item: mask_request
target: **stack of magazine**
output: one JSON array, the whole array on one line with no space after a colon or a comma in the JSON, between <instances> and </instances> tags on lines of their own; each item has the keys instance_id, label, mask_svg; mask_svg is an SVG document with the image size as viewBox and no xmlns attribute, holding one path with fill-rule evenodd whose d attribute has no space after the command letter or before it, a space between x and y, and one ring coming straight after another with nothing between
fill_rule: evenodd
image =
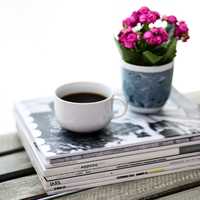
<instances>
[{"instance_id":1,"label":"stack of magazine","mask_svg":"<svg viewBox=\"0 0 200 200\"><path fill-rule=\"evenodd\" d=\"M199 168L200 164L200 122L199 107L182 95L173 88L170 98L162 111L153 115L142 115L134 113L130 109L124 117L112 120L109 126L100 131L88 134L80 134L71 132L61 128L55 118L53 105L53 98L44 98L24 101L16 104L15 110L18 132L22 142L39 177L44 188L48 194L53 194L65 192L71 192L104 185L139 179L165 174Z\"/></svg>"}]
</instances>

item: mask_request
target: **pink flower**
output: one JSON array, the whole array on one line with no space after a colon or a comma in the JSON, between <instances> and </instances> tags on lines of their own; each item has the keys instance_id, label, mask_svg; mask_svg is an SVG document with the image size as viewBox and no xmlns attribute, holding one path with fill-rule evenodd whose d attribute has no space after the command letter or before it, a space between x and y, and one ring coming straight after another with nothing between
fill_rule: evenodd
<instances>
[{"instance_id":1,"label":"pink flower","mask_svg":"<svg viewBox=\"0 0 200 200\"><path fill-rule=\"evenodd\" d=\"M144 33L143 38L149 45L160 45L168 41L168 34L164 28L160 27L161 28L154 28L156 27L153 28L150 30Z\"/></svg>"},{"instance_id":2,"label":"pink flower","mask_svg":"<svg viewBox=\"0 0 200 200\"><path fill-rule=\"evenodd\" d=\"M132 21L134 27L135 26L136 26L138 22L138 13L137 12L133 12L131 15L131 17L130 17Z\"/></svg>"},{"instance_id":3,"label":"pink flower","mask_svg":"<svg viewBox=\"0 0 200 200\"><path fill-rule=\"evenodd\" d=\"M131 48L135 48L136 46L136 42L138 41L138 37L137 33L133 32L131 28L129 26L127 29L123 29L122 32L121 30L118 36L118 40L119 42L123 47L131 49Z\"/></svg>"},{"instance_id":4,"label":"pink flower","mask_svg":"<svg viewBox=\"0 0 200 200\"><path fill-rule=\"evenodd\" d=\"M160 18L160 14L159 13L155 11L150 11L152 12L149 12L148 16L150 24L151 23L157 22L155 21Z\"/></svg>"},{"instance_id":5,"label":"pink flower","mask_svg":"<svg viewBox=\"0 0 200 200\"><path fill-rule=\"evenodd\" d=\"M143 14L147 14L150 10L148 7L144 6L142 7L138 10L138 13Z\"/></svg>"},{"instance_id":6,"label":"pink flower","mask_svg":"<svg viewBox=\"0 0 200 200\"><path fill-rule=\"evenodd\" d=\"M152 11L152 13L158 18L156 19L160 19L160 16L159 12L155 11Z\"/></svg>"},{"instance_id":7,"label":"pink flower","mask_svg":"<svg viewBox=\"0 0 200 200\"><path fill-rule=\"evenodd\" d=\"M137 21L138 17L138 13L139 12L135 11L131 14L131 17L134 17Z\"/></svg>"},{"instance_id":8,"label":"pink flower","mask_svg":"<svg viewBox=\"0 0 200 200\"><path fill-rule=\"evenodd\" d=\"M147 15L145 14L141 14L139 17L139 22L142 23L147 23L148 19Z\"/></svg>"},{"instance_id":9,"label":"pink flower","mask_svg":"<svg viewBox=\"0 0 200 200\"><path fill-rule=\"evenodd\" d=\"M138 19L136 17L132 16L130 17L129 17L124 20L123 21L122 23L124 28L131 27L135 27L137 25L138 21Z\"/></svg>"},{"instance_id":10,"label":"pink flower","mask_svg":"<svg viewBox=\"0 0 200 200\"><path fill-rule=\"evenodd\" d=\"M177 18L175 16L171 15L169 16L163 16L162 20L166 21L171 24L176 24L177 22Z\"/></svg>"},{"instance_id":11,"label":"pink flower","mask_svg":"<svg viewBox=\"0 0 200 200\"><path fill-rule=\"evenodd\" d=\"M131 27L135 27L138 23L138 17L137 12L133 12L132 15L124 20L123 21L122 23L124 28Z\"/></svg>"},{"instance_id":12,"label":"pink flower","mask_svg":"<svg viewBox=\"0 0 200 200\"><path fill-rule=\"evenodd\" d=\"M139 19L139 22L142 24L146 24L155 23L157 19L161 18L160 17L160 14L159 13L155 11L151 11L148 7L144 7L140 8L137 12L137 15Z\"/></svg>"},{"instance_id":13,"label":"pink flower","mask_svg":"<svg viewBox=\"0 0 200 200\"><path fill-rule=\"evenodd\" d=\"M168 35L167 31L163 28L159 28L159 31L163 41L166 42L168 39Z\"/></svg>"},{"instance_id":14,"label":"pink flower","mask_svg":"<svg viewBox=\"0 0 200 200\"><path fill-rule=\"evenodd\" d=\"M189 30L186 23L184 21L180 21L178 26L179 30L183 33L187 33Z\"/></svg>"},{"instance_id":15,"label":"pink flower","mask_svg":"<svg viewBox=\"0 0 200 200\"><path fill-rule=\"evenodd\" d=\"M148 7L141 7L138 11L134 11L131 15L131 16L125 19L124 19L122 23L124 28L131 27L135 27L138 23L145 24L155 23L157 19L158 20L160 18L160 14L159 13L155 11L151 11Z\"/></svg>"},{"instance_id":16,"label":"pink flower","mask_svg":"<svg viewBox=\"0 0 200 200\"><path fill-rule=\"evenodd\" d=\"M189 30L187 25L184 21L180 21L180 22L176 24L175 31L175 37L178 39L180 39L185 42L189 39Z\"/></svg>"},{"instance_id":17,"label":"pink flower","mask_svg":"<svg viewBox=\"0 0 200 200\"><path fill-rule=\"evenodd\" d=\"M124 28L128 27L132 27L132 23L131 18L127 17L129 18L127 18L122 21L123 27L126 27Z\"/></svg>"},{"instance_id":18,"label":"pink flower","mask_svg":"<svg viewBox=\"0 0 200 200\"><path fill-rule=\"evenodd\" d=\"M145 32L143 37L144 37L145 40L151 39L153 37L153 33L150 31L146 31L148 32Z\"/></svg>"}]
</instances>

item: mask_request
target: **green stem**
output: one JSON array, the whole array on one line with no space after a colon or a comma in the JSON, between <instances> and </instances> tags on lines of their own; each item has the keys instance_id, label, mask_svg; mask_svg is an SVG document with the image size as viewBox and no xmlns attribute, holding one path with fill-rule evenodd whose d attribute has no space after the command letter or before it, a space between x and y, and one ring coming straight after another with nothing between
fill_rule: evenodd
<instances>
[{"instance_id":1,"label":"green stem","mask_svg":"<svg viewBox=\"0 0 200 200\"><path fill-rule=\"evenodd\" d=\"M141 31L144 33L145 32L149 30L150 28L149 29L149 24L144 24Z\"/></svg>"}]
</instances>

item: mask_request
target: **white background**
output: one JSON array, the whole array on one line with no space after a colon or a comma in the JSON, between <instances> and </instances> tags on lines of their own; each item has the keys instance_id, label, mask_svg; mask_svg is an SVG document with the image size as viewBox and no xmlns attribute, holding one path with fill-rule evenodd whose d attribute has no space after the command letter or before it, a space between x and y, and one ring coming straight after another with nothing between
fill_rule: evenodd
<instances>
[{"instance_id":1,"label":"white background","mask_svg":"<svg viewBox=\"0 0 200 200\"><path fill-rule=\"evenodd\" d=\"M66 82L84 80L99 81L107 84L113 87L120 87L120 56L113 40L113 36L119 31L121 20L143 5L147 5L151 8L159 11L164 14L174 14L180 19L186 20L190 28L191 40L185 44L180 43L178 47L178 52L175 64L175 70L173 84L182 92L188 92L200 89L199 64L199 38L200 34L199 23L200 16L199 7L199 1L195 0L186 1L174 0L67 0L0 0L0 108L0 134L15 130L15 125L12 110L14 101L41 96L52 95L55 88L59 85Z\"/></svg>"}]
</instances>

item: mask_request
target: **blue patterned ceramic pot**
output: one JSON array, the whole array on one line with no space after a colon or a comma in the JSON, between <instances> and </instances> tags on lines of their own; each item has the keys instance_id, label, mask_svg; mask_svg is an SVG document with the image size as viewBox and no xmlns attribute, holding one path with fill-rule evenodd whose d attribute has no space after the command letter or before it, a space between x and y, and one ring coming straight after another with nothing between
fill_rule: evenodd
<instances>
[{"instance_id":1,"label":"blue patterned ceramic pot","mask_svg":"<svg viewBox=\"0 0 200 200\"><path fill-rule=\"evenodd\" d=\"M122 67L123 92L132 110L139 113L154 113L159 111L163 106L166 102L169 96L170 92L173 73L173 62L169 63L165 65L157 66L138 66L126 63L123 60Z\"/></svg>"}]
</instances>

